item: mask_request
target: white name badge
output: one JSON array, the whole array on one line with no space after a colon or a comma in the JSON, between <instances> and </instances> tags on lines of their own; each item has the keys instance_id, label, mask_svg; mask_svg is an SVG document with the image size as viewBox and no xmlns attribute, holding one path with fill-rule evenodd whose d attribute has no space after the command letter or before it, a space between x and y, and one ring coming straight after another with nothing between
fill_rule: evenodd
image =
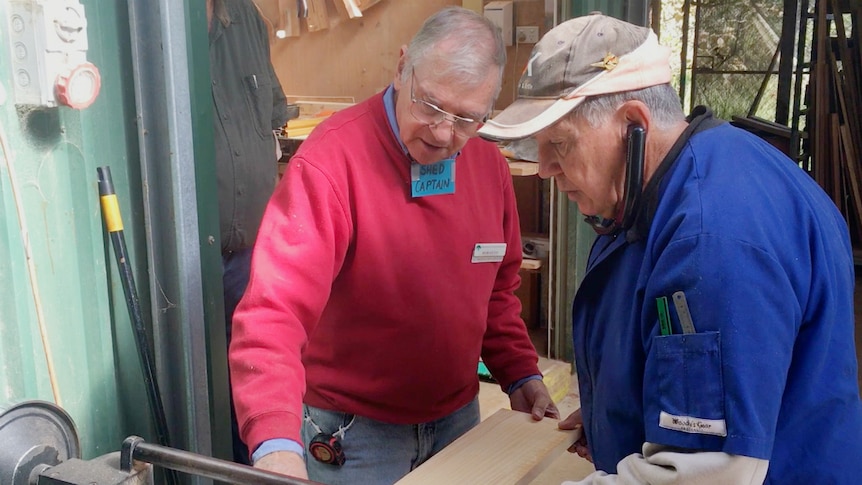
<instances>
[{"instance_id":1,"label":"white name badge","mask_svg":"<svg viewBox=\"0 0 862 485\"><path fill-rule=\"evenodd\" d=\"M471 261L473 263L500 262L502 261L506 253L507 243L479 243L475 245Z\"/></svg>"}]
</instances>

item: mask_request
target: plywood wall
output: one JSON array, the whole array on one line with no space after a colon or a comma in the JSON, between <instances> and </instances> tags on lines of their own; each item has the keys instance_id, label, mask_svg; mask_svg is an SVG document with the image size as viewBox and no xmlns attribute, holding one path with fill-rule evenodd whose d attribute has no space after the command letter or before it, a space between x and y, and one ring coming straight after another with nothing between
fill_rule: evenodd
<instances>
[{"instance_id":1,"label":"plywood wall","mask_svg":"<svg viewBox=\"0 0 862 485\"><path fill-rule=\"evenodd\" d=\"M498 98L496 108L502 109L509 105L517 96L517 85L521 75L529 59L534 45L530 44L515 44L507 48L507 66L503 76L503 83L501 93ZM539 26L540 37L552 27L549 22L546 26L546 14L544 10L545 0L515 0L514 5L514 26Z\"/></svg>"},{"instance_id":2,"label":"plywood wall","mask_svg":"<svg viewBox=\"0 0 862 485\"><path fill-rule=\"evenodd\" d=\"M406 45L425 19L440 9L452 5L462 5L462 0L381 0L364 10L361 18L350 18L342 0L316 0L317 4L325 6L328 16L328 27L310 33L305 21L301 21L300 36L277 39L273 34L271 44L273 65L287 95L352 97L357 101L364 99L386 87L393 79L401 46ZM514 45L508 49L508 62L504 75L503 89L497 104L498 109L505 107L514 99L517 82L531 52L532 44ZM542 34L548 30L545 19L544 0L515 0L514 7L515 25L538 25ZM279 23L278 0L254 0L271 27Z\"/></svg>"}]
</instances>

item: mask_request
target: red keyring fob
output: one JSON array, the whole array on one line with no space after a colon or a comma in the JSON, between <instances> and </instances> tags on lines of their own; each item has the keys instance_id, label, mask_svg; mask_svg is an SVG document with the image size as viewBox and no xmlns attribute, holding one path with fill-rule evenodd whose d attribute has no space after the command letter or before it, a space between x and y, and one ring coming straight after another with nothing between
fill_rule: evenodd
<instances>
[{"instance_id":1,"label":"red keyring fob","mask_svg":"<svg viewBox=\"0 0 862 485\"><path fill-rule=\"evenodd\" d=\"M324 433L319 433L310 442L308 448L310 454L319 462L336 466L342 466L345 462L345 456L343 452L342 446L338 438L330 434Z\"/></svg>"}]
</instances>

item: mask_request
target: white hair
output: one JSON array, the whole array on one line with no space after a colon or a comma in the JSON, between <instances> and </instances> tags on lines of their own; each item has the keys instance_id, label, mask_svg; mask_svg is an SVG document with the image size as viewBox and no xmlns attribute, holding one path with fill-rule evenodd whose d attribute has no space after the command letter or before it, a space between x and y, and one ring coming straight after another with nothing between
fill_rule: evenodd
<instances>
[{"instance_id":1,"label":"white hair","mask_svg":"<svg viewBox=\"0 0 862 485\"><path fill-rule=\"evenodd\" d=\"M658 129L665 129L685 119L678 94L670 84L663 84L637 90L595 96L589 97L570 112L570 116L583 118L593 127L597 127L607 121L620 105L631 100L637 100L643 102L649 109L653 121Z\"/></svg>"},{"instance_id":2,"label":"white hair","mask_svg":"<svg viewBox=\"0 0 862 485\"><path fill-rule=\"evenodd\" d=\"M477 84L485 79L491 69L496 67L501 78L506 62L506 51L499 28L483 16L471 10L459 7L449 7L439 11L425 21L408 46L405 62L401 75L401 81L406 82L416 66L431 59L442 60L442 71L436 71L436 75L442 77L458 77L459 81L468 85Z\"/></svg>"}]
</instances>

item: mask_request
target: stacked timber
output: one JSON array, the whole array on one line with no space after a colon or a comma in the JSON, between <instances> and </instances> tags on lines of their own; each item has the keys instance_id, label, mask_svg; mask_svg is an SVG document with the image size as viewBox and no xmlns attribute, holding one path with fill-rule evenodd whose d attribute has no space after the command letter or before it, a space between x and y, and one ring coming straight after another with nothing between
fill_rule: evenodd
<instances>
[{"instance_id":1,"label":"stacked timber","mask_svg":"<svg viewBox=\"0 0 862 485\"><path fill-rule=\"evenodd\" d=\"M806 122L812 174L841 210L848 222L854 247L862 247L862 140L862 51L860 47L860 23L862 19L862 7L859 3L842 0L816 0L814 10L814 24Z\"/></svg>"}]
</instances>

